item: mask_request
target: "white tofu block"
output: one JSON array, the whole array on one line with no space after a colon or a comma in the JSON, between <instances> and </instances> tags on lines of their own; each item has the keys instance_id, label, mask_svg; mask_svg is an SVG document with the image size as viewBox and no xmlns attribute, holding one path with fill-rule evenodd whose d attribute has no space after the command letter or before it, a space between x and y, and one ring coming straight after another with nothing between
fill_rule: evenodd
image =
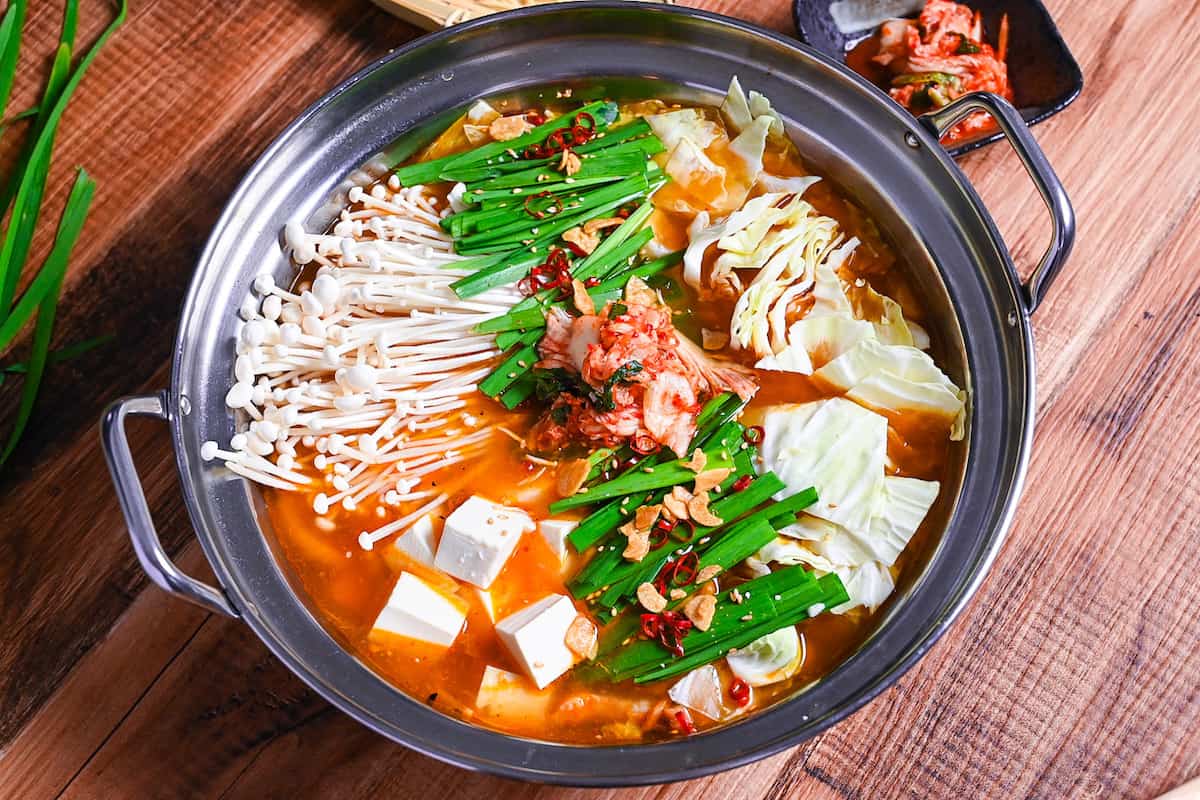
<instances>
[{"instance_id":1,"label":"white tofu block","mask_svg":"<svg viewBox=\"0 0 1200 800\"><path fill-rule=\"evenodd\" d=\"M550 695L534 689L527 677L489 665L485 669L476 700L476 707L479 713L494 719L526 720L544 716L547 711L550 700Z\"/></svg>"},{"instance_id":2,"label":"white tofu block","mask_svg":"<svg viewBox=\"0 0 1200 800\"><path fill-rule=\"evenodd\" d=\"M464 624L466 613L462 606L431 587L413 574L404 572L400 576L387 602L374 623L373 631L381 631L441 646L448 647L455 641Z\"/></svg>"},{"instance_id":3,"label":"white tofu block","mask_svg":"<svg viewBox=\"0 0 1200 800\"><path fill-rule=\"evenodd\" d=\"M579 525L578 521L549 519L538 522L538 530L561 562L565 562L568 554L568 546L567 538Z\"/></svg>"},{"instance_id":4,"label":"white tofu block","mask_svg":"<svg viewBox=\"0 0 1200 800\"><path fill-rule=\"evenodd\" d=\"M479 496L473 496L447 517L435 559L435 566L450 575L485 589L491 585L508 560L524 532L534 530L533 521L523 510L499 505Z\"/></svg>"},{"instance_id":5,"label":"white tofu block","mask_svg":"<svg viewBox=\"0 0 1200 800\"><path fill-rule=\"evenodd\" d=\"M434 567L437 537L435 523L430 514L422 517L406 532L395 540L394 547L401 552L418 563L431 568Z\"/></svg>"},{"instance_id":6,"label":"white tofu block","mask_svg":"<svg viewBox=\"0 0 1200 800\"><path fill-rule=\"evenodd\" d=\"M479 597L482 605L489 619L494 623L496 620L496 614L494 602L491 594L488 590L476 588Z\"/></svg>"},{"instance_id":7,"label":"white tofu block","mask_svg":"<svg viewBox=\"0 0 1200 800\"><path fill-rule=\"evenodd\" d=\"M574 656L565 643L566 631L579 613L566 595L552 594L496 623L496 631L502 641L540 690L570 669L574 662Z\"/></svg>"}]
</instances>

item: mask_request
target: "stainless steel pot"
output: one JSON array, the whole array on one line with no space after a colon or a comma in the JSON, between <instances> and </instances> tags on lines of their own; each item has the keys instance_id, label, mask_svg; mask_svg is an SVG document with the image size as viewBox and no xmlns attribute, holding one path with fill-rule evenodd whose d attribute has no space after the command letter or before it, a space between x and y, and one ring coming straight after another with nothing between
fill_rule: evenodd
<instances>
[{"instance_id":1,"label":"stainless steel pot","mask_svg":"<svg viewBox=\"0 0 1200 800\"><path fill-rule=\"evenodd\" d=\"M462 25L413 42L366 68L324 97L281 134L245 177L210 237L183 308L169 391L116 401L103 419L104 446L137 555L153 582L208 609L244 620L283 662L331 703L396 742L453 764L516 778L581 785L641 784L691 778L757 760L811 737L863 705L897 678L931 647L973 594L1005 535L1025 472L1034 417L1033 350L1029 319L1064 261L1074 238L1072 209L1061 185L1017 113L999 97L972 95L917 121L844 66L777 34L709 13L624 3L584 2L516 11ZM256 489L198 456L204 440L228 441L236 423L222 402L231 374L237 308L255 275L268 268L283 282L292 274L278 237L287 220L322 226L349 184L413 151L429 133L481 95L525 95L567 84L615 95L642 92L716 100L733 74L774 100L806 158L850 192L879 222L923 285L941 321L940 347L956 378L970 387L973 397L960 486L950 526L923 571L900 592L876 633L832 674L796 695L735 725L679 741L650 745L597 747L568 746L513 737L458 722L397 691L338 645L309 612L301 590L273 549L274 538ZM994 116L1044 199L1053 220L1053 243L1026 284L1021 281L993 222L966 178L938 144L938 134L975 109ZM208 586L180 572L163 550L150 518L123 430L128 415L156 416L170 425L186 505L220 586Z\"/></svg>"}]
</instances>

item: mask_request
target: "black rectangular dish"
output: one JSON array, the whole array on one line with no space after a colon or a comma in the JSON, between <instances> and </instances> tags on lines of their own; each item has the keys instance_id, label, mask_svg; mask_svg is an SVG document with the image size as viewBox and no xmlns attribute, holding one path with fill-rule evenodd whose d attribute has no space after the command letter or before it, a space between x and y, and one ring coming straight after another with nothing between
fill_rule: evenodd
<instances>
[{"instance_id":1,"label":"black rectangular dish","mask_svg":"<svg viewBox=\"0 0 1200 800\"><path fill-rule=\"evenodd\" d=\"M987 40L994 42L1003 15L1008 14L1010 28L1008 64L1015 105L1028 125L1033 125L1064 109L1078 96L1083 86L1081 70L1047 10L1040 0L967 0L966 5L981 12ZM877 31L882 20L893 17L915 17L924 4L919 0L795 0L792 8L799 40L844 63L848 52L857 44ZM1002 138L998 130L978 135L947 148L955 157Z\"/></svg>"}]
</instances>

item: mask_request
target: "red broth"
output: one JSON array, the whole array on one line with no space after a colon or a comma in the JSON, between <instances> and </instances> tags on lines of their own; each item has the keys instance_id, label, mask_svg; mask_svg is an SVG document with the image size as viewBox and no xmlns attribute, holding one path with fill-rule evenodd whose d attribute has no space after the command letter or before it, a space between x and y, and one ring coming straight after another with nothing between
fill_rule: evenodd
<instances>
[{"instance_id":1,"label":"red broth","mask_svg":"<svg viewBox=\"0 0 1200 800\"><path fill-rule=\"evenodd\" d=\"M475 699L484 670L489 665L519 673L519 666L499 641L476 589L409 561L385 540L366 552L358 546L358 534L410 513L419 503L394 507L368 500L351 512L337 506L322 517L312 511L313 494L328 488L320 485L309 492L266 491L267 506L281 552L307 597L309 606L340 644L400 690L442 712L476 724L531 738L581 744L652 741L681 735L662 722L666 693L673 680L644 685L595 683L571 670L536 696L522 712L498 717L476 707ZM522 507L536 519L549 517L548 504L556 499L553 471L528 462L521 447L508 436L497 436L484 454L431 475L432 488L451 494L451 502L436 515L442 518L472 494L480 493L497 502ZM943 495L897 563L898 586L922 566L945 525L951 504L943 496L955 487L956 445L948 441L944 426L910 418L893 420L888 452L898 474L943 482ZM370 630L402 569L461 599L470 607L465 628L451 647L444 649ZM847 233L865 239L848 266L848 278L861 277L891 295L903 294L906 315L921 320L925 315L918 289L890 246L882 240L864 212L828 181L822 181L804 195L822 213L836 218ZM806 654L801 670L787 681L753 690L750 702L737 717L771 704L826 675L863 642L884 610L871 614L860 608L843 615L823 614L799 625ZM537 533L526 534L491 589L499 619L550 593L568 593L563 582L585 562L588 554L572 556L565 569ZM830 395L807 375L758 371L761 388L743 417L750 422L769 405L810 401ZM689 289L676 304L678 328L693 335L702 327L727 331L733 302L700 302ZM519 437L533 425L538 410L509 411L478 394L463 412L485 421L499 422ZM781 176L808 173L794 149L769 151L767 165ZM685 219L662 214L654 223L663 239L684 237ZM427 158L464 149L467 142L444 136ZM697 714L693 719L700 730L715 725ZM718 665L725 687L732 677L722 661ZM741 579L735 570L719 579L727 584ZM677 272L669 277L682 288L682 278Z\"/></svg>"}]
</instances>

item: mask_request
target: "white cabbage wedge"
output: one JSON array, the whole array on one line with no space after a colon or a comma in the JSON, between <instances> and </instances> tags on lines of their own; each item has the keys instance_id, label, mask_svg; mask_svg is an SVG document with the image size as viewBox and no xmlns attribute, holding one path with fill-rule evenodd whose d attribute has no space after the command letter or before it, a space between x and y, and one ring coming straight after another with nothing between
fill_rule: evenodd
<instances>
[{"instance_id":1,"label":"white cabbage wedge","mask_svg":"<svg viewBox=\"0 0 1200 800\"><path fill-rule=\"evenodd\" d=\"M785 680L793 676L801 667L805 658L804 645L795 627L787 626L753 641L748 645L730 652L725 659L734 675L753 687L760 687Z\"/></svg>"}]
</instances>

